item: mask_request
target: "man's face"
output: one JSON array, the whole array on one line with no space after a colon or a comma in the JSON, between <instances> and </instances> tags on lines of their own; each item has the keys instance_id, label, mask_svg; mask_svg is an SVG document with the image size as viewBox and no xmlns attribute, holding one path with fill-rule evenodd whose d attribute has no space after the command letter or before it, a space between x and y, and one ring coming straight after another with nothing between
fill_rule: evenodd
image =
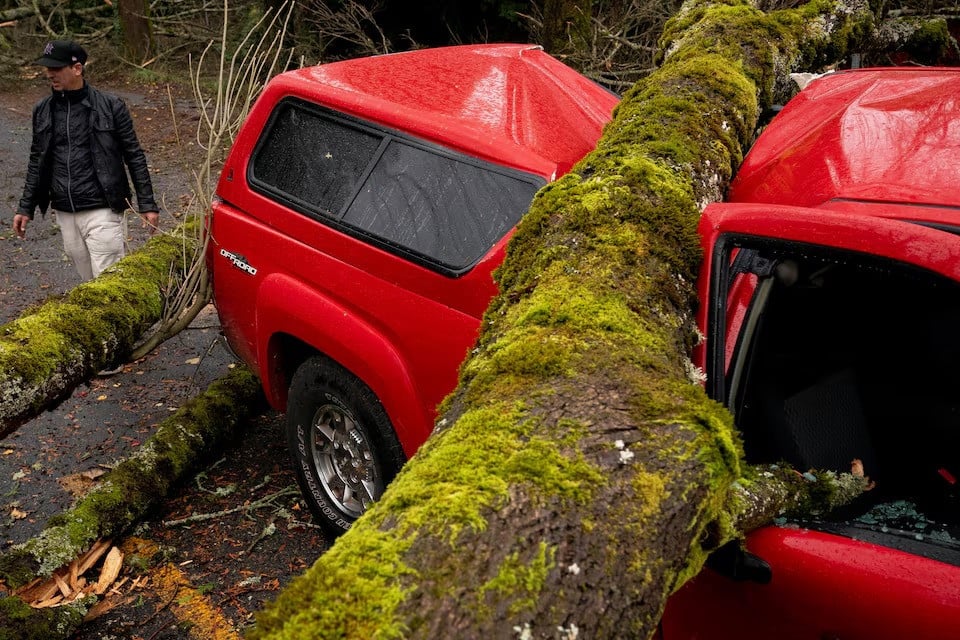
<instances>
[{"instance_id":1,"label":"man's face","mask_svg":"<svg viewBox=\"0 0 960 640\"><path fill-rule=\"evenodd\" d=\"M54 90L65 90L69 91L81 88L83 84L82 65L78 63L69 66L59 67L46 67L45 72L46 76Z\"/></svg>"}]
</instances>

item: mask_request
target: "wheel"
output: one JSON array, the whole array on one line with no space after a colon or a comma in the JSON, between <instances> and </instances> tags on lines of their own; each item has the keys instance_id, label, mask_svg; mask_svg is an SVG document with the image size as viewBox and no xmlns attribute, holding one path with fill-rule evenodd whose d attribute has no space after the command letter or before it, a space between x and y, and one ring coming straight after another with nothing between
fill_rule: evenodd
<instances>
[{"instance_id":1,"label":"wheel","mask_svg":"<svg viewBox=\"0 0 960 640\"><path fill-rule=\"evenodd\" d=\"M389 419L380 401L368 387L338 364L323 356L315 356L304 362L293 375L289 391L287 414L287 439L302 492L313 514L325 531L334 536L340 535L382 495L385 487L394 477L406 459Z\"/></svg>"}]
</instances>

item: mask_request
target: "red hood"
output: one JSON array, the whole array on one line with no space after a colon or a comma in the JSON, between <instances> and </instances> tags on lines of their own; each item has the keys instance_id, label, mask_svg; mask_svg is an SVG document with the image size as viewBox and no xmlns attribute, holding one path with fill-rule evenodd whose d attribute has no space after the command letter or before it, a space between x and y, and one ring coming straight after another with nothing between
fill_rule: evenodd
<instances>
[{"instance_id":1,"label":"red hood","mask_svg":"<svg viewBox=\"0 0 960 640\"><path fill-rule=\"evenodd\" d=\"M799 94L777 115L750 151L731 187L729 201L772 203L811 207L835 205L836 201L851 200L951 207L960 206L960 70L948 68L880 68L841 72L821 77ZM954 213L953 218L960 221L960 213Z\"/></svg>"}]
</instances>

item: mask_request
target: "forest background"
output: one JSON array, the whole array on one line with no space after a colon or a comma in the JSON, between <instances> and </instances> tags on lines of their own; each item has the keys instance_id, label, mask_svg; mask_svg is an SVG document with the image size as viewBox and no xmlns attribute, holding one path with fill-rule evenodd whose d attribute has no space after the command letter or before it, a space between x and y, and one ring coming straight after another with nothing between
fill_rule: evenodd
<instances>
[{"instance_id":1,"label":"forest background","mask_svg":"<svg viewBox=\"0 0 960 640\"><path fill-rule=\"evenodd\" d=\"M679 9L680 0L477 0L470 2L442 0L304 0L291 4L278 0L5 0L0 3L0 82L16 81L34 57L39 43L54 38L72 37L99 56L101 74L127 74L145 81L188 81L186 60L197 57L212 42L218 42L225 18L230 24L227 47L238 46L247 35L262 27L264 14L290 14L284 44L291 51L290 66L316 64L346 58L427 47L482 42L528 42L542 45L547 51L609 88L621 92L653 69L656 46L665 21ZM958 13L957 4L942 0L875 0L871 5L878 16ZM896 51L906 57L922 56L927 45L919 38L905 40ZM797 0L761 0L754 4L764 12L801 5ZM867 51L863 64L888 64L895 61L887 49L874 60Z\"/></svg>"}]
</instances>

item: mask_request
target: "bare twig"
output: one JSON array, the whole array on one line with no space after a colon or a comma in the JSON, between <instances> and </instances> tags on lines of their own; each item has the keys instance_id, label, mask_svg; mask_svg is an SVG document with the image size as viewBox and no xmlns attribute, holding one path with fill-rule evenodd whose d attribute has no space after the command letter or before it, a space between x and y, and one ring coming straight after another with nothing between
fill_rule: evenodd
<instances>
[{"instance_id":1,"label":"bare twig","mask_svg":"<svg viewBox=\"0 0 960 640\"><path fill-rule=\"evenodd\" d=\"M46 32L50 35L55 37L57 35L55 31L50 27L48 19L45 19L41 11L37 0L32 0L31 4L34 10L34 14L37 18L40 24Z\"/></svg>"},{"instance_id":2,"label":"bare twig","mask_svg":"<svg viewBox=\"0 0 960 640\"><path fill-rule=\"evenodd\" d=\"M167 527L173 527L197 523L217 519L240 512L249 513L249 512L263 507L274 506L273 501L279 498L288 496L299 495L299 490L295 487L288 487L250 503L241 505L236 507L220 511L197 514L178 519L163 521L163 525Z\"/></svg>"},{"instance_id":3,"label":"bare twig","mask_svg":"<svg viewBox=\"0 0 960 640\"><path fill-rule=\"evenodd\" d=\"M264 528L255 540L253 540L249 546L244 550L244 555L249 555L258 543L264 539L274 534L276 531L275 521L271 520Z\"/></svg>"},{"instance_id":4,"label":"bare twig","mask_svg":"<svg viewBox=\"0 0 960 640\"><path fill-rule=\"evenodd\" d=\"M333 43L341 42L352 46L351 56L362 56L389 53L391 49L391 43L377 23L375 16L382 8L382 2L369 2L362 4L354 0L339 2L334 6L326 0L312 0L304 4L304 20L310 27L311 32L320 42L321 52L325 52Z\"/></svg>"},{"instance_id":5,"label":"bare twig","mask_svg":"<svg viewBox=\"0 0 960 640\"><path fill-rule=\"evenodd\" d=\"M617 90L625 89L654 70L654 54L657 49L657 42L665 22L675 11L680 4L679 0L669 0L665 2L652 2L648 0L630 0L626 2L601 1L593 3L593 13L590 18L590 31L581 35L584 45L567 50L559 57L588 77L607 87ZM534 41L541 41L544 28L544 20L535 3L530 13L517 13L526 23Z\"/></svg>"},{"instance_id":6,"label":"bare twig","mask_svg":"<svg viewBox=\"0 0 960 640\"><path fill-rule=\"evenodd\" d=\"M179 127L176 125L177 121L172 94L169 85L167 85L167 90L168 104L171 115L171 120L174 124L173 128L175 136L176 144L178 148L182 147L182 144L179 133Z\"/></svg>"},{"instance_id":7,"label":"bare twig","mask_svg":"<svg viewBox=\"0 0 960 640\"><path fill-rule=\"evenodd\" d=\"M229 3L224 0L222 28L219 43L209 42L195 65L191 57L191 76L194 95L200 111L197 139L206 156L194 174L195 185L192 206L195 215L202 217L209 213L215 186L216 171L257 96L269 79L291 59L291 51L281 65L284 38L293 5L285 5L286 12L281 21L281 11L264 15L244 36L232 55L228 59L229 23ZM210 283L204 258L210 238L207 232L208 224L197 225L196 252L189 254L184 250L185 276L179 281L171 283L162 319L131 356L132 360L143 357L161 343L186 328L209 302L211 296ZM218 78L214 96L208 96L201 81L204 58L214 49L216 43L220 52ZM253 39L256 32L261 32L259 39Z\"/></svg>"}]
</instances>

